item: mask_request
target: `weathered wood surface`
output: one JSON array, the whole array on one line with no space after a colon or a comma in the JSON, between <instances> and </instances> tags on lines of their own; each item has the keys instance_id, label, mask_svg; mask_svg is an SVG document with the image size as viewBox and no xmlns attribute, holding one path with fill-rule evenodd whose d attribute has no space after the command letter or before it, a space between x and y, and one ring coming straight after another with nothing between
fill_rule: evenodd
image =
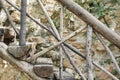
<instances>
[{"instance_id":1,"label":"weathered wood surface","mask_svg":"<svg viewBox=\"0 0 120 80\"><path fill-rule=\"evenodd\" d=\"M72 12L77 16L80 18L88 24L92 25L93 29L99 33L108 40L115 45L120 49L120 36L113 31L111 30L105 25L96 18L91 14L79 5L72 0L56 0L59 2L64 6L66 7L64 8L66 8Z\"/></svg>"}]
</instances>

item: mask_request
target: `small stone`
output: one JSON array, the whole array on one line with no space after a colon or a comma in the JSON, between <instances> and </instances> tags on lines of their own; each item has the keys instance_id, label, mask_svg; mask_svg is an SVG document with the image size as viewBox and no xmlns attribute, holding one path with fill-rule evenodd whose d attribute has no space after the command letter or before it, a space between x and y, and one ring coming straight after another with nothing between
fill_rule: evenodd
<instances>
[{"instance_id":1,"label":"small stone","mask_svg":"<svg viewBox=\"0 0 120 80\"><path fill-rule=\"evenodd\" d=\"M46 54L47 56L52 58L52 60L57 61L59 60L59 53L55 51L51 50L53 51L51 51Z\"/></svg>"},{"instance_id":2,"label":"small stone","mask_svg":"<svg viewBox=\"0 0 120 80\"><path fill-rule=\"evenodd\" d=\"M8 45L12 42L13 42L15 37L15 33L13 29L8 27L0 27L0 37L1 41L2 41Z\"/></svg>"},{"instance_id":3,"label":"small stone","mask_svg":"<svg viewBox=\"0 0 120 80\"><path fill-rule=\"evenodd\" d=\"M73 74L73 70L69 68L66 68L65 71L71 74L72 76Z\"/></svg>"},{"instance_id":4,"label":"small stone","mask_svg":"<svg viewBox=\"0 0 120 80\"><path fill-rule=\"evenodd\" d=\"M28 37L27 41L30 42L36 42L38 44L44 43L46 41L44 39L39 36L37 37L35 37L31 36L33 37Z\"/></svg>"},{"instance_id":5,"label":"small stone","mask_svg":"<svg viewBox=\"0 0 120 80\"><path fill-rule=\"evenodd\" d=\"M19 11L13 11L11 15L12 18L14 22L19 23L20 23L20 15Z\"/></svg>"},{"instance_id":6,"label":"small stone","mask_svg":"<svg viewBox=\"0 0 120 80\"><path fill-rule=\"evenodd\" d=\"M28 55L26 56L30 56L34 55L35 51L36 51L35 46L36 48L36 43L34 42L26 42L26 45L24 46L19 46L19 43L18 42L14 42L14 43L9 44L8 48L8 52L14 56L14 57L22 59L23 56Z\"/></svg>"},{"instance_id":7,"label":"small stone","mask_svg":"<svg viewBox=\"0 0 120 80\"><path fill-rule=\"evenodd\" d=\"M7 17L5 12L2 8L0 11L0 22L2 23L6 21L7 19Z\"/></svg>"},{"instance_id":8,"label":"small stone","mask_svg":"<svg viewBox=\"0 0 120 80\"><path fill-rule=\"evenodd\" d=\"M51 64L52 66L53 63L51 58L46 58L40 57L42 58L37 58L36 63L37 64Z\"/></svg>"},{"instance_id":9,"label":"small stone","mask_svg":"<svg viewBox=\"0 0 120 80\"><path fill-rule=\"evenodd\" d=\"M37 65L34 65L33 70L36 75L43 78L48 78L52 76L53 74L53 65L47 64L41 64Z\"/></svg>"},{"instance_id":10,"label":"small stone","mask_svg":"<svg viewBox=\"0 0 120 80\"><path fill-rule=\"evenodd\" d=\"M5 49L6 51L8 47L5 43L1 42L0 43L0 47Z\"/></svg>"},{"instance_id":11,"label":"small stone","mask_svg":"<svg viewBox=\"0 0 120 80\"><path fill-rule=\"evenodd\" d=\"M15 37L15 33L13 29L9 27L2 28L4 29L4 37L7 38L14 38Z\"/></svg>"},{"instance_id":12,"label":"small stone","mask_svg":"<svg viewBox=\"0 0 120 80\"><path fill-rule=\"evenodd\" d=\"M75 80L74 76L69 73L65 71L63 71L63 79L61 80ZM58 80L59 80L59 72L55 72L55 78Z\"/></svg>"}]
</instances>

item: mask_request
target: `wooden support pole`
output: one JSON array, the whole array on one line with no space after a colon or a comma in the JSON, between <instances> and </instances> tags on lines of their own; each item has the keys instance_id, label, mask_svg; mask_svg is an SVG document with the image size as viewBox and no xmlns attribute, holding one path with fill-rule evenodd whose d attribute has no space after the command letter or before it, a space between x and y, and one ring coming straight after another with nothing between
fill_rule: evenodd
<instances>
[{"instance_id":1,"label":"wooden support pole","mask_svg":"<svg viewBox=\"0 0 120 80\"><path fill-rule=\"evenodd\" d=\"M19 45L22 46L26 45L25 36L26 38L26 10L27 0L21 0L21 20L20 31L20 35L19 39L20 37Z\"/></svg>"}]
</instances>

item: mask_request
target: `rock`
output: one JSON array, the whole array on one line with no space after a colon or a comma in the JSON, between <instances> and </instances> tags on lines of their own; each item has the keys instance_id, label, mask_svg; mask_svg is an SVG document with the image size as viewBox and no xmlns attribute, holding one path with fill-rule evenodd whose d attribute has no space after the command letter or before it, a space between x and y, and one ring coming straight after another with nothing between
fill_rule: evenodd
<instances>
[{"instance_id":1,"label":"rock","mask_svg":"<svg viewBox=\"0 0 120 80\"><path fill-rule=\"evenodd\" d=\"M5 43L1 42L0 43L0 48L4 48L6 51L8 47Z\"/></svg>"},{"instance_id":2,"label":"rock","mask_svg":"<svg viewBox=\"0 0 120 80\"><path fill-rule=\"evenodd\" d=\"M55 66L54 67L54 72L58 72L59 71L59 67Z\"/></svg>"},{"instance_id":3,"label":"rock","mask_svg":"<svg viewBox=\"0 0 120 80\"><path fill-rule=\"evenodd\" d=\"M28 37L27 41L30 42L36 42L38 44L44 43L46 41L44 39L39 36L36 37L32 36L33 37Z\"/></svg>"},{"instance_id":4,"label":"rock","mask_svg":"<svg viewBox=\"0 0 120 80\"><path fill-rule=\"evenodd\" d=\"M0 29L0 42L3 41L4 41L4 31L1 27Z\"/></svg>"},{"instance_id":5,"label":"rock","mask_svg":"<svg viewBox=\"0 0 120 80\"><path fill-rule=\"evenodd\" d=\"M51 58L53 59L51 60L58 61L59 59L59 53L55 51L51 50L53 51L48 52L46 55Z\"/></svg>"},{"instance_id":6,"label":"rock","mask_svg":"<svg viewBox=\"0 0 120 80\"><path fill-rule=\"evenodd\" d=\"M22 57L27 54L27 53L30 48L30 46L9 46L8 48L8 52L14 56L14 57L18 58Z\"/></svg>"},{"instance_id":7,"label":"rock","mask_svg":"<svg viewBox=\"0 0 120 80\"><path fill-rule=\"evenodd\" d=\"M7 38L14 38L15 37L15 33L13 29L9 27L5 27L3 28L4 30L4 37Z\"/></svg>"},{"instance_id":8,"label":"rock","mask_svg":"<svg viewBox=\"0 0 120 80\"><path fill-rule=\"evenodd\" d=\"M14 41L15 33L13 29L8 27L1 27L0 30L0 37L1 41L2 41L8 45L10 45L8 44Z\"/></svg>"},{"instance_id":9,"label":"rock","mask_svg":"<svg viewBox=\"0 0 120 80\"><path fill-rule=\"evenodd\" d=\"M74 76L71 74L65 71L63 71L63 79L61 80L75 80ZM59 80L59 72L55 72L55 74L54 72L56 80Z\"/></svg>"},{"instance_id":10,"label":"rock","mask_svg":"<svg viewBox=\"0 0 120 80\"><path fill-rule=\"evenodd\" d=\"M41 64L37 65L34 65L33 70L36 75L43 78L48 78L52 76L53 74L53 65L47 64Z\"/></svg>"},{"instance_id":11,"label":"rock","mask_svg":"<svg viewBox=\"0 0 120 80\"><path fill-rule=\"evenodd\" d=\"M72 69L68 68L66 68L65 71L71 74L72 76L73 74L74 73Z\"/></svg>"},{"instance_id":12,"label":"rock","mask_svg":"<svg viewBox=\"0 0 120 80\"><path fill-rule=\"evenodd\" d=\"M0 12L0 19L1 23L5 22L7 19L7 17L5 11L2 9Z\"/></svg>"},{"instance_id":13,"label":"rock","mask_svg":"<svg viewBox=\"0 0 120 80\"><path fill-rule=\"evenodd\" d=\"M50 47L51 44L47 42L39 44L37 44L36 48L38 53L40 51L41 51L49 47Z\"/></svg>"},{"instance_id":14,"label":"rock","mask_svg":"<svg viewBox=\"0 0 120 80\"><path fill-rule=\"evenodd\" d=\"M26 55L27 54L29 54L29 50L31 49L32 45L33 44L35 43L26 43L26 46L19 46L18 44L14 45L16 44L9 46L8 47L8 52L14 56L14 57L19 58L20 58Z\"/></svg>"},{"instance_id":15,"label":"rock","mask_svg":"<svg viewBox=\"0 0 120 80\"><path fill-rule=\"evenodd\" d=\"M11 16L14 22L19 23L20 23L20 15L19 11L13 11L11 14Z\"/></svg>"},{"instance_id":16,"label":"rock","mask_svg":"<svg viewBox=\"0 0 120 80\"><path fill-rule=\"evenodd\" d=\"M51 58L47 58L39 57L41 58L37 58L36 63L37 64L51 64L52 66L53 63Z\"/></svg>"}]
</instances>

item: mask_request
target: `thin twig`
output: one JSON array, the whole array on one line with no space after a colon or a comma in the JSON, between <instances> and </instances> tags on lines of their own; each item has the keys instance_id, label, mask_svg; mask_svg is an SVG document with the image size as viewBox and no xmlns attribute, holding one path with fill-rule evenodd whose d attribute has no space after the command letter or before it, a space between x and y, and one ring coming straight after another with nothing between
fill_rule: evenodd
<instances>
[{"instance_id":1,"label":"thin twig","mask_svg":"<svg viewBox=\"0 0 120 80\"><path fill-rule=\"evenodd\" d=\"M80 32L86 28L87 27L82 27L84 28L81 28L75 31L63 39L59 42L52 46L51 46L44 50L35 54L34 56L33 54L33 58L29 57L28 59L27 57L27 61L33 61L31 60L35 59L44 54L56 47L60 45L62 43L74 36L78 34Z\"/></svg>"},{"instance_id":2,"label":"thin twig","mask_svg":"<svg viewBox=\"0 0 120 80\"><path fill-rule=\"evenodd\" d=\"M79 75L80 77L81 75L82 80L86 80L85 76L82 74L81 69L80 71L78 67L74 62L74 61L69 54L64 46L63 45L61 46L65 53L65 54L69 60L71 64L75 70Z\"/></svg>"},{"instance_id":3,"label":"thin twig","mask_svg":"<svg viewBox=\"0 0 120 80\"><path fill-rule=\"evenodd\" d=\"M38 0L39 3L46 16L47 17L49 22L50 22L51 26L52 29L56 36L57 36L58 40L61 40L61 38L54 24L52 20L48 14L48 13L42 3L41 0ZM76 68L77 67L73 67L76 65L72 64L75 65L72 67ZM75 69L77 70L79 69ZM76 71L78 72L80 71ZM76 33L75 32L75 34L76 34ZM78 74L79 74L80 73L78 73ZM82 76L81 75L81 77L82 77Z\"/></svg>"},{"instance_id":4,"label":"thin twig","mask_svg":"<svg viewBox=\"0 0 120 80\"><path fill-rule=\"evenodd\" d=\"M51 31L43 24L39 22L30 15L27 13L26 14L27 18L28 17L34 22L44 29L50 32L51 34ZM20 12L22 11L16 6L14 4L7 0L4 0L13 7Z\"/></svg>"},{"instance_id":5,"label":"thin twig","mask_svg":"<svg viewBox=\"0 0 120 80\"><path fill-rule=\"evenodd\" d=\"M91 56L91 52L90 48L91 50L92 37L92 28L89 24L88 26L87 35L86 48L86 54L87 52L86 57L87 62L88 76L88 80L94 80L93 73L93 66Z\"/></svg>"},{"instance_id":6,"label":"thin twig","mask_svg":"<svg viewBox=\"0 0 120 80\"><path fill-rule=\"evenodd\" d=\"M51 25L51 27L53 31L59 40L61 40L61 38L53 22L48 13L43 4L41 0L37 0L43 11L44 11L45 15L50 23Z\"/></svg>"},{"instance_id":7,"label":"thin twig","mask_svg":"<svg viewBox=\"0 0 120 80\"><path fill-rule=\"evenodd\" d=\"M61 37L58 32L52 20L48 14L48 13L41 1L42 0L38 0L39 3L47 18L51 25L51 27L54 32L54 33L57 37L57 39L61 41ZM80 71L76 66L77 65L73 64L73 62L71 62L72 60L68 57L71 57L67 55L70 55L66 53L68 52L66 51L64 46L61 44L62 46L61 47L63 48L66 55L75 69L76 69L76 72L81 76L83 80L86 80ZM75 34L77 34L76 32Z\"/></svg>"},{"instance_id":8,"label":"thin twig","mask_svg":"<svg viewBox=\"0 0 120 80\"><path fill-rule=\"evenodd\" d=\"M0 0L0 3L6 14L11 25L14 30L19 37L19 32L18 31L15 27L14 22L13 22L9 12L4 4L2 0Z\"/></svg>"},{"instance_id":9,"label":"thin twig","mask_svg":"<svg viewBox=\"0 0 120 80\"><path fill-rule=\"evenodd\" d=\"M93 64L104 72L108 74L113 80L120 80L108 71L93 61Z\"/></svg>"},{"instance_id":10,"label":"thin twig","mask_svg":"<svg viewBox=\"0 0 120 80\"><path fill-rule=\"evenodd\" d=\"M27 4L27 0L21 0L21 18L20 29L20 33L19 40L20 38L19 43L19 45L22 46L26 45L26 39L25 41L26 35L26 10Z\"/></svg>"},{"instance_id":11,"label":"thin twig","mask_svg":"<svg viewBox=\"0 0 120 80\"><path fill-rule=\"evenodd\" d=\"M93 61L92 61L94 66L95 66L101 70L105 73L109 75L112 79L116 80L120 80L116 78L118 77L116 77L108 71L95 62ZM69 46L69 49L76 53L78 55L85 59L87 58L82 54L84 53L82 53L77 49L72 46L65 43L63 44L66 45L68 48Z\"/></svg>"},{"instance_id":12,"label":"thin twig","mask_svg":"<svg viewBox=\"0 0 120 80\"><path fill-rule=\"evenodd\" d=\"M112 52L108 47L107 44L106 46L104 41L98 33L94 32L98 38L101 42L104 47L111 58L113 62L115 67L116 67L118 73L120 74L120 68L117 63L117 61L116 61L114 56Z\"/></svg>"},{"instance_id":13,"label":"thin twig","mask_svg":"<svg viewBox=\"0 0 120 80\"><path fill-rule=\"evenodd\" d=\"M60 61L59 66L60 64L59 68L60 68L59 72L60 80L63 80L63 67L62 63L63 65L62 61L63 57L62 51L63 52L61 45L60 47L60 51L59 58L60 56ZM62 39L63 33L63 6L61 6L60 11L60 35Z\"/></svg>"},{"instance_id":14,"label":"thin twig","mask_svg":"<svg viewBox=\"0 0 120 80\"><path fill-rule=\"evenodd\" d=\"M110 27L104 15L103 18L104 21L108 28L109 27Z\"/></svg>"}]
</instances>

